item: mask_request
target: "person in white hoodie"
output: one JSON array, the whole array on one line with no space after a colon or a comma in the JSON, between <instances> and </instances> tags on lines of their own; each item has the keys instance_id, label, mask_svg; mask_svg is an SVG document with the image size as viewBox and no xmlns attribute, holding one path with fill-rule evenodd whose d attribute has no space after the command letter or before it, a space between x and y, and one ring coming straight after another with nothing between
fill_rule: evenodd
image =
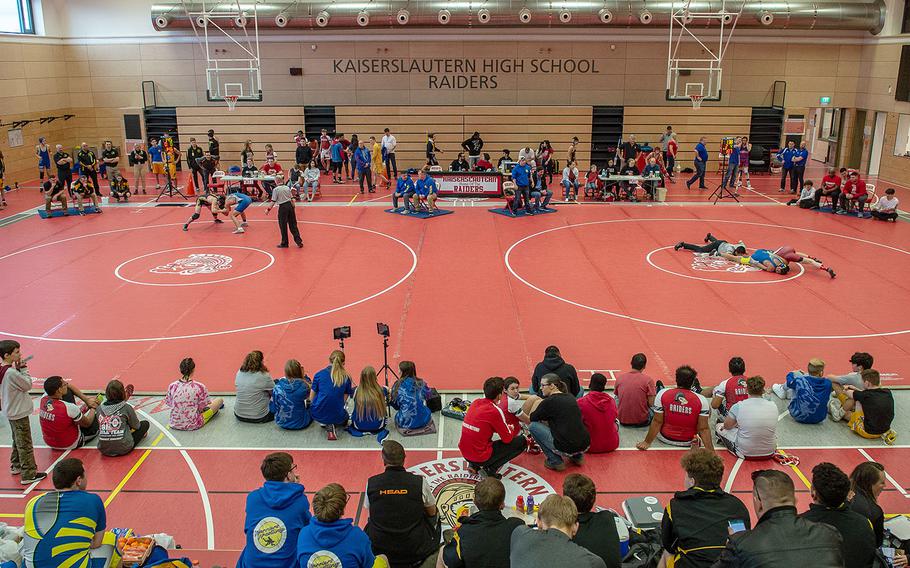
<instances>
[{"instance_id":1,"label":"person in white hoodie","mask_svg":"<svg viewBox=\"0 0 910 568\"><path fill-rule=\"evenodd\" d=\"M46 478L47 473L37 471L32 442L30 423L30 417L34 409L33 403L29 392L32 386L32 379L28 372L27 361L22 359L19 343L13 340L1 340L0 345L0 357L2 361L0 368L0 398L11 427L12 445L10 456L10 474L21 475L21 485L28 485Z\"/></svg>"},{"instance_id":2,"label":"person in white hoodie","mask_svg":"<svg viewBox=\"0 0 910 568\"><path fill-rule=\"evenodd\" d=\"M799 208L808 209L816 208L815 201L816 203L816 188L815 190L812 180L804 182L800 195L798 199L792 199L788 201L787 206L797 204Z\"/></svg>"},{"instance_id":3,"label":"person in white hoodie","mask_svg":"<svg viewBox=\"0 0 910 568\"><path fill-rule=\"evenodd\" d=\"M308 201L312 202L319 188L319 183L320 171L315 161L311 161L308 166L303 172L303 180L301 189Z\"/></svg>"}]
</instances>

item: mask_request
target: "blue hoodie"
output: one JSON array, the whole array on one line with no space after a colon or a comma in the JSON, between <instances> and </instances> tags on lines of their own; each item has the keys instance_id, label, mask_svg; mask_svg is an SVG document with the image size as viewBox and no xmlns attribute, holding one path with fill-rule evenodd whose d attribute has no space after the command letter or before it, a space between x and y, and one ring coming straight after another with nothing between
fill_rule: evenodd
<instances>
[{"instance_id":1,"label":"blue hoodie","mask_svg":"<svg viewBox=\"0 0 910 568\"><path fill-rule=\"evenodd\" d=\"M400 381L392 404L397 410L395 417L396 425L401 429L413 430L422 428L428 424L432 418L431 412L426 403L426 398L430 395L430 390L426 383L412 377L407 377Z\"/></svg>"},{"instance_id":2,"label":"blue hoodie","mask_svg":"<svg viewBox=\"0 0 910 568\"><path fill-rule=\"evenodd\" d=\"M284 377L275 382L268 409L274 414L276 424L281 428L291 430L297 430L305 428L313 421L309 410L308 399L311 390L304 380L290 380Z\"/></svg>"},{"instance_id":3,"label":"blue hoodie","mask_svg":"<svg viewBox=\"0 0 910 568\"><path fill-rule=\"evenodd\" d=\"M353 526L352 519L341 519L329 523L325 523L313 518L311 523L300 532L297 544L298 565L302 568L324 567L339 568L372 568L375 561L369 538L361 529Z\"/></svg>"},{"instance_id":4,"label":"blue hoodie","mask_svg":"<svg viewBox=\"0 0 910 568\"><path fill-rule=\"evenodd\" d=\"M511 171L511 180L519 187L528 187L530 184L530 177L531 169L528 164L522 165L519 164L514 166Z\"/></svg>"},{"instance_id":5,"label":"blue hoodie","mask_svg":"<svg viewBox=\"0 0 910 568\"><path fill-rule=\"evenodd\" d=\"M237 564L237 568L296 568L296 546L301 529L309 524L311 519L308 500L305 494L303 485L296 483L266 481L262 488L253 491L247 496L244 530L246 537L246 544Z\"/></svg>"},{"instance_id":6,"label":"blue hoodie","mask_svg":"<svg viewBox=\"0 0 910 568\"><path fill-rule=\"evenodd\" d=\"M789 413L797 423L815 424L823 421L827 414L827 406L832 390L832 384L829 379L821 377L814 377L799 371L789 372L786 378L786 387L796 391L789 405Z\"/></svg>"},{"instance_id":7,"label":"blue hoodie","mask_svg":"<svg viewBox=\"0 0 910 568\"><path fill-rule=\"evenodd\" d=\"M310 409L313 419L322 424L333 424L338 425L346 423L349 417L345 407L344 395L353 396L354 391L350 377L339 387L334 386L331 375L331 365L315 373L311 389L316 393Z\"/></svg>"}]
</instances>

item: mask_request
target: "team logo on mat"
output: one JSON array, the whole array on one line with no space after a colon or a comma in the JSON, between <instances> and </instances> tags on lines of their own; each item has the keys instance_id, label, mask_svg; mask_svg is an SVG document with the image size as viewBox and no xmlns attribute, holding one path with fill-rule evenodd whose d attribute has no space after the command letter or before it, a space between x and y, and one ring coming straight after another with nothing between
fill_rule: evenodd
<instances>
[{"instance_id":1,"label":"team logo on mat","mask_svg":"<svg viewBox=\"0 0 910 568\"><path fill-rule=\"evenodd\" d=\"M210 274L229 269L232 267L232 258L226 255L201 253L199 254L191 254L187 257L178 259L170 263L151 268L150 272L158 274L175 274L185 276L189 276L199 274Z\"/></svg>"},{"instance_id":2,"label":"team logo on mat","mask_svg":"<svg viewBox=\"0 0 910 568\"><path fill-rule=\"evenodd\" d=\"M467 471L465 462L461 457L424 462L408 469L412 472L426 478L435 498L444 529L456 526L459 517L477 511L473 504L474 487L482 478ZM514 511L513 506L519 495L526 499L528 495L533 495L535 502L540 503L550 494L555 493L554 489L543 478L528 470L513 464L507 464L500 471L506 492L506 509L504 513L508 516L508 511Z\"/></svg>"},{"instance_id":3,"label":"team logo on mat","mask_svg":"<svg viewBox=\"0 0 910 568\"><path fill-rule=\"evenodd\" d=\"M287 529L282 520L276 517L266 517L259 521L253 530L253 541L257 549L264 553L273 553L278 551L285 543L287 536Z\"/></svg>"},{"instance_id":4,"label":"team logo on mat","mask_svg":"<svg viewBox=\"0 0 910 568\"><path fill-rule=\"evenodd\" d=\"M757 271L761 269L752 266L739 264L730 261L722 257L710 255L705 253L695 253L693 257L692 265L691 266L693 270L713 272L723 271L740 273Z\"/></svg>"}]
</instances>

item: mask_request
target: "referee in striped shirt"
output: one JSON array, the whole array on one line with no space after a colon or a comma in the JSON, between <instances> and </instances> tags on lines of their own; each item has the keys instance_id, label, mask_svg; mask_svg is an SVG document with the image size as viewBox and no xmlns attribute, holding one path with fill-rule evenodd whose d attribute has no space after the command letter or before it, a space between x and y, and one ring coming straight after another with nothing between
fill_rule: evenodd
<instances>
[{"instance_id":1,"label":"referee in striped shirt","mask_svg":"<svg viewBox=\"0 0 910 568\"><path fill-rule=\"evenodd\" d=\"M277 248L288 248L288 231L289 229L298 248L303 248L303 242L300 236L298 228L294 204L292 198L291 189L284 182L283 174L278 173L274 176L276 185L272 191L269 207L265 210L267 215L275 205L278 204L278 219L281 241Z\"/></svg>"}]
</instances>

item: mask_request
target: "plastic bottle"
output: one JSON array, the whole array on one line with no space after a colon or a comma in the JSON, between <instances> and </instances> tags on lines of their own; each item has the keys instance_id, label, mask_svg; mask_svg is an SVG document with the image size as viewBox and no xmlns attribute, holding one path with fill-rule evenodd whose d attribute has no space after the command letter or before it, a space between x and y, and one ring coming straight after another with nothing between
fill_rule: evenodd
<instances>
[{"instance_id":1,"label":"plastic bottle","mask_svg":"<svg viewBox=\"0 0 910 568\"><path fill-rule=\"evenodd\" d=\"M523 514L525 510L524 500L522 495L518 495L519 496L516 498L515 509Z\"/></svg>"}]
</instances>

